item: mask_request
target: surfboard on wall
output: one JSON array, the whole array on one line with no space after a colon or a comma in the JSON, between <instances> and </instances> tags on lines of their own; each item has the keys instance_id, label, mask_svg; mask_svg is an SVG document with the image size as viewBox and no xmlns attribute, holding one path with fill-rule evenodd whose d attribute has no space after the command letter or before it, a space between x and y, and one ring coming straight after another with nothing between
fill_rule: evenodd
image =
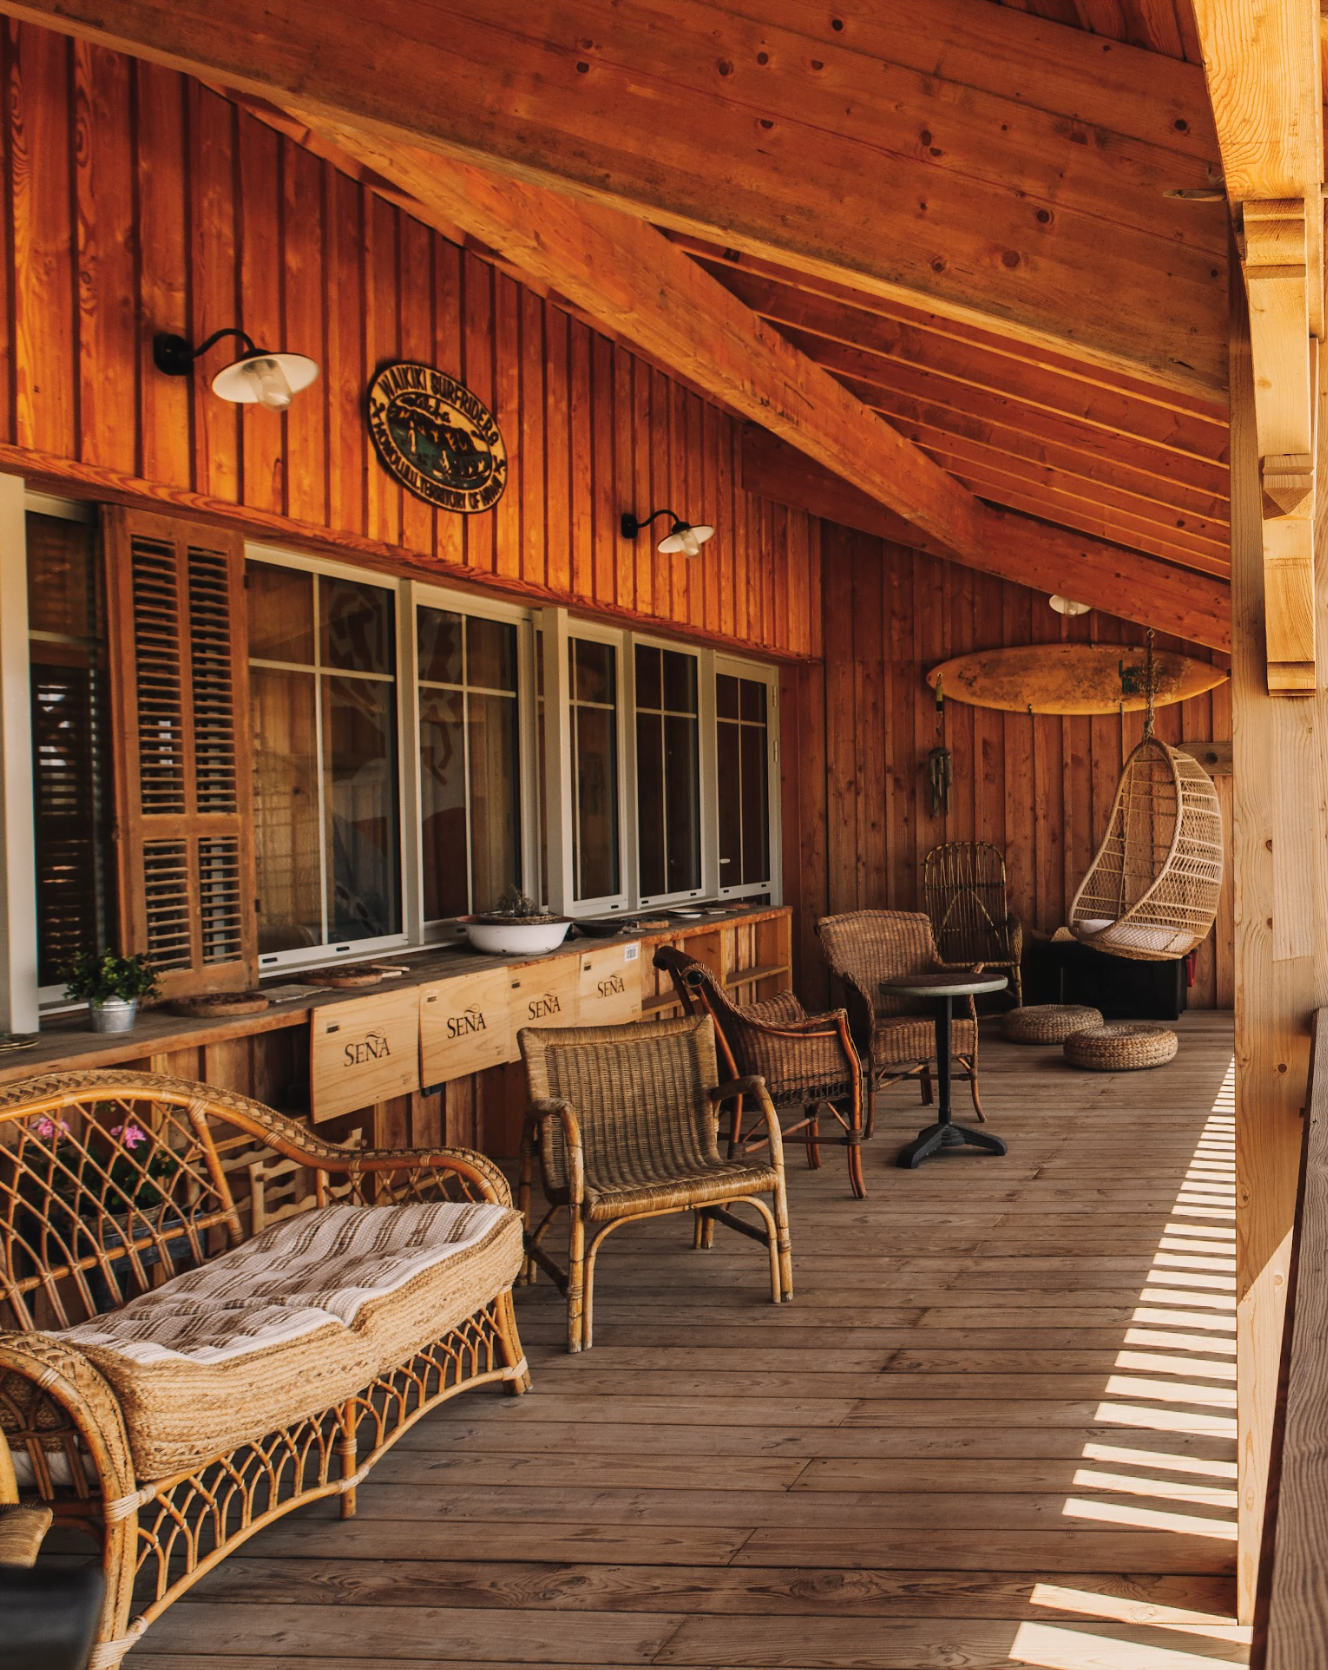
<instances>
[{"instance_id":1,"label":"surfboard on wall","mask_svg":"<svg viewBox=\"0 0 1328 1670\"><path fill-rule=\"evenodd\" d=\"M1143 647L1077 642L1056 642L973 652L942 663L927 673L927 683L947 700L1006 711L1041 714L1096 715L1142 710L1147 706L1146 685L1147 652ZM1228 679L1227 671L1175 652L1154 651L1155 706L1174 704L1210 690Z\"/></svg>"}]
</instances>

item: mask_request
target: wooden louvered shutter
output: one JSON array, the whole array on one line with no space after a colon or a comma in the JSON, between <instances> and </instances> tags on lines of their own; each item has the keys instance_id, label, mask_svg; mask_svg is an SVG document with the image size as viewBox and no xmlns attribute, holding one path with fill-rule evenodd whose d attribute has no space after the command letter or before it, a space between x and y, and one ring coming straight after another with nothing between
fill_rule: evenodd
<instances>
[{"instance_id":1,"label":"wooden louvered shutter","mask_svg":"<svg viewBox=\"0 0 1328 1670\"><path fill-rule=\"evenodd\" d=\"M117 829L123 950L149 954L167 996L245 987L257 974L251 821L247 813L251 779L242 538L178 519L113 508L104 513L108 584L108 620L114 702Z\"/></svg>"}]
</instances>

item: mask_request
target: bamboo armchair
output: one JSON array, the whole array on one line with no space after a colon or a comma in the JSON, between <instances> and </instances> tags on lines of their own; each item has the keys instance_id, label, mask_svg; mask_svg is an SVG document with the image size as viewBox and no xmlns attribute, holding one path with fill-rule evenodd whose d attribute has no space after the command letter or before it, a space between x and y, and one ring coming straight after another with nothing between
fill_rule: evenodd
<instances>
[{"instance_id":1,"label":"bamboo armchair","mask_svg":"<svg viewBox=\"0 0 1328 1670\"><path fill-rule=\"evenodd\" d=\"M536 1265L547 1272L567 1298L569 1352L590 1349L593 1337L593 1292L596 1257L607 1235L625 1223L686 1211L695 1213L694 1247L710 1247L717 1222L768 1246L773 1303L792 1299L792 1268L779 1119L759 1076L718 1083L714 1025L706 1016L608 1027L520 1030L517 1037L527 1072L530 1102L522 1137L518 1203L526 1224L526 1281L534 1280ZM721 1104L739 1095L756 1101L768 1131L769 1152L764 1162L721 1157L716 1142ZM569 1215L568 1268L560 1268L541 1244L559 1210ZM532 1178L537 1152L549 1210L537 1226L532 1215ZM760 1218L760 1228L728 1210L737 1201L746 1201Z\"/></svg>"},{"instance_id":2,"label":"bamboo armchair","mask_svg":"<svg viewBox=\"0 0 1328 1670\"><path fill-rule=\"evenodd\" d=\"M936 1049L934 1020L921 1004L881 993L882 981L954 968L940 960L927 914L868 910L821 918L815 927L831 970L844 984L854 1042L867 1067L867 1136L873 1132L876 1092L909 1078L920 1078L923 1104L932 1102L931 1068ZM970 996L967 1016L956 1016L953 1022L953 1056L969 1086L977 1119L985 1120L979 1100L977 1023L974 1002Z\"/></svg>"},{"instance_id":3,"label":"bamboo armchair","mask_svg":"<svg viewBox=\"0 0 1328 1670\"><path fill-rule=\"evenodd\" d=\"M1019 917L1009 909L1005 861L999 849L987 842L951 842L932 848L924 860L924 899L939 954L946 964L968 967L975 964L1009 971L1016 1007L1022 1007L1021 961L1023 945L1023 927Z\"/></svg>"},{"instance_id":4,"label":"bamboo armchair","mask_svg":"<svg viewBox=\"0 0 1328 1670\"><path fill-rule=\"evenodd\" d=\"M734 1004L713 972L698 960L671 946L661 946L654 956L654 966L669 973L680 1002L689 1014L708 1014L714 1022L717 1045L728 1077L762 1076L773 1106L780 1112L793 1112L793 1122L783 1126L782 1140L804 1144L810 1168L820 1168L820 1111L826 1107L844 1133L824 1140L846 1147L851 1190L857 1199L865 1196L860 1149L863 1138L862 1067L850 1035L847 1011L841 1009L811 1016L791 991L744 1007ZM766 1141L765 1135L742 1136L742 1099L734 1099L728 1154L750 1153Z\"/></svg>"},{"instance_id":5,"label":"bamboo armchair","mask_svg":"<svg viewBox=\"0 0 1328 1670\"><path fill-rule=\"evenodd\" d=\"M0 1333L0 1500L21 1493L51 1508L57 1522L87 1530L101 1546L107 1587L92 1670L113 1667L159 1614L250 1534L306 1501L338 1495L343 1519L354 1513L356 1488L374 1462L428 1410L466 1388L497 1381L516 1394L530 1385L510 1300L521 1236L505 1178L491 1160L469 1151L347 1150L245 1097L165 1076L110 1071L61 1074L23 1082L0 1094L0 1309L12 1331ZM349 1322L300 1294L300 1278L345 1266L314 1249L303 1267L276 1252L291 1240L363 1242L352 1221L396 1255L396 1286L366 1257L349 1274L370 1296ZM427 1227L464 1221L482 1225L461 1254L412 1263L395 1249L418 1247ZM195 1350L185 1337L201 1318L216 1329L219 1315L242 1336L238 1351ZM414 1217L389 1220L351 1208L393 1207ZM217 1282L250 1281L249 1292L216 1293ZM284 1200L278 1209L267 1194L277 1173ZM269 1346L271 1314L286 1333Z\"/></svg>"}]
</instances>

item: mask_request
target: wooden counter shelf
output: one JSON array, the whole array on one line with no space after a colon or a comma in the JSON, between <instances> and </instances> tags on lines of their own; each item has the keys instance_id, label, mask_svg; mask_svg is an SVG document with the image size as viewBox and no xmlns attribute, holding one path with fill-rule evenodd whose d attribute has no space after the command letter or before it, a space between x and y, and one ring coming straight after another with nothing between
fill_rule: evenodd
<instances>
[{"instance_id":1,"label":"wooden counter shelf","mask_svg":"<svg viewBox=\"0 0 1328 1670\"><path fill-rule=\"evenodd\" d=\"M371 988L330 989L277 1004L262 1013L225 1019L190 1019L157 1009L144 1012L131 1034L93 1034L80 1013L52 1017L44 1023L39 1041L30 1048L0 1056L0 1085L54 1071L129 1067L186 1077L248 1094L293 1115L309 1116L310 1021L319 1010L501 970L524 971L640 944L640 1014L658 1019L677 1009L670 983L653 968L654 949L665 943L688 948L726 981L762 997L789 987L791 912L787 907L763 906L670 923L669 928L605 939L578 936L545 956L520 962L477 953L459 943L383 954L382 962L407 964L410 972ZM335 1140L349 1127L370 1125L374 1144L399 1147L444 1142L478 1147L500 1158L515 1153L524 1103L524 1077L519 1061L511 1060L424 1090L417 1079L413 1091L319 1122L319 1132ZM310 971L285 969L267 985L302 984Z\"/></svg>"}]
</instances>

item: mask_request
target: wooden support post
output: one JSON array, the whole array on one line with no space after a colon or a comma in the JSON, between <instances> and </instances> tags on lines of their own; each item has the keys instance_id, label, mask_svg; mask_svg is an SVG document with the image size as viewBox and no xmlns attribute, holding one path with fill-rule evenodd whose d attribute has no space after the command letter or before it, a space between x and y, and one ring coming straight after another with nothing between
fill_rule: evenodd
<instances>
[{"instance_id":1,"label":"wooden support post","mask_svg":"<svg viewBox=\"0 0 1328 1670\"><path fill-rule=\"evenodd\" d=\"M1258 1573L1293 1218L1312 1016L1328 999L1328 670L1320 665L1316 688L1297 699L1271 694L1267 674L1268 614L1254 367L1243 296L1236 292L1233 313L1231 464L1232 504L1234 839L1236 948L1237 1400L1239 1459L1238 1606L1242 1621L1251 1621ZM1317 608L1328 608L1328 549L1322 503L1315 532ZM1321 378L1316 396L1321 412L1327 392Z\"/></svg>"},{"instance_id":2,"label":"wooden support post","mask_svg":"<svg viewBox=\"0 0 1328 1670\"><path fill-rule=\"evenodd\" d=\"M1310 295L1322 287L1322 274L1311 262L1317 242L1311 233L1322 213L1317 198L1312 202L1302 199L1247 202L1244 206L1244 266L1254 367L1254 404L1261 474L1268 689L1280 691L1312 691L1315 687L1315 629L1313 533L1315 498L1313 410L1318 347L1311 333Z\"/></svg>"}]
</instances>

